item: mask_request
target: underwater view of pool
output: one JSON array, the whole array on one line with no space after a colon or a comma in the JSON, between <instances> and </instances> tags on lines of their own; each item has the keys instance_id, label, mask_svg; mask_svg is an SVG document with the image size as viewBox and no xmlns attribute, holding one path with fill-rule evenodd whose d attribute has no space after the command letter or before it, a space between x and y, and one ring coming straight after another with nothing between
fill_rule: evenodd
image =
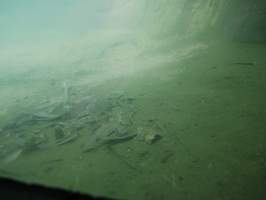
<instances>
[{"instance_id":1,"label":"underwater view of pool","mask_svg":"<svg viewBox=\"0 0 266 200\"><path fill-rule=\"evenodd\" d=\"M216 0L137 0L47 1L12 2L5 0L0 2L0 124L0 176L29 183L35 183L96 196L118 199L248 199L261 199L265 196L266 176L266 108L266 78L266 28L265 5L264 1Z\"/></svg>"}]
</instances>

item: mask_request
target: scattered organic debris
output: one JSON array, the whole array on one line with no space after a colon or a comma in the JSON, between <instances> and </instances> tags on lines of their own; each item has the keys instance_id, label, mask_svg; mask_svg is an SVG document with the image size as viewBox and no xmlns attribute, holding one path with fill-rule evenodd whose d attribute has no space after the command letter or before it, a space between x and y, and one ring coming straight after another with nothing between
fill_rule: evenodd
<instances>
[{"instance_id":1,"label":"scattered organic debris","mask_svg":"<svg viewBox=\"0 0 266 200\"><path fill-rule=\"evenodd\" d=\"M96 148L106 144L111 144L120 143L134 138L137 134L132 130L130 130L131 125L132 121L133 110L129 110L126 112L118 112L117 109L113 109L112 108L110 117L107 119L102 120L101 126L97 128L95 132L92 133L92 134L86 143L82 146L82 150L83 152L87 152L96 149Z\"/></svg>"},{"instance_id":2,"label":"scattered organic debris","mask_svg":"<svg viewBox=\"0 0 266 200\"><path fill-rule=\"evenodd\" d=\"M77 100L72 98L68 88L69 86L64 83L64 94L61 100L56 100L46 101L34 108L34 106L26 113L22 113L16 116L9 124L2 128L2 135L9 135L11 139L4 146L6 149L2 153L2 158L11 157L9 160L14 160L22 154L49 148L53 146L58 146L74 142L82 136L83 142L81 146L81 151L86 152L91 151L105 145L112 145L130 140L136 137L147 144L153 144L162 138L162 131L155 126L157 120L152 120L138 129L136 124L134 124L134 116L136 112L135 103L136 99L133 97L127 97L123 92L115 93L109 96L102 98L91 96L84 97ZM17 137L21 138L21 143L17 145ZM19 148L9 149L10 146L19 146Z\"/></svg>"},{"instance_id":3,"label":"scattered organic debris","mask_svg":"<svg viewBox=\"0 0 266 200\"><path fill-rule=\"evenodd\" d=\"M106 144L111 144L120 143L131 139L136 136L136 131L132 130L132 119L135 111L132 103L135 99L131 98L127 98L122 94L114 94L108 97L99 99L91 96L83 98L79 101L71 100L68 90L64 89L64 97L62 101L47 101L41 104L39 107L31 109L28 113L22 113L18 115L7 125L1 129L3 134L1 135L10 135L10 140L6 141L5 151L2 151L3 157L9 156L11 150L9 150L10 146L17 146L17 136L23 141L19 146L20 153L16 153L13 157L17 157L21 154L39 150L57 145L67 144L73 142L81 136L80 131L83 130L83 137L85 142L82 146L82 151L89 151Z\"/></svg>"}]
</instances>

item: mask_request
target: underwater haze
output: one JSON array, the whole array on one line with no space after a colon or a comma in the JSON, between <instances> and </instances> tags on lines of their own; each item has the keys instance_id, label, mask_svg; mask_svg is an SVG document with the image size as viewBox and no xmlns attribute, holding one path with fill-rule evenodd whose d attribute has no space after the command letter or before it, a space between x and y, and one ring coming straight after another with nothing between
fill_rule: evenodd
<instances>
[{"instance_id":1,"label":"underwater haze","mask_svg":"<svg viewBox=\"0 0 266 200\"><path fill-rule=\"evenodd\" d=\"M41 0L16 1L0 0L0 176L31 183L35 183L98 196L117 199L222 199L234 199L238 200L261 199L265 198L266 176L266 78L266 3L262 0L249 1L245 0L67 0L63 1Z\"/></svg>"}]
</instances>

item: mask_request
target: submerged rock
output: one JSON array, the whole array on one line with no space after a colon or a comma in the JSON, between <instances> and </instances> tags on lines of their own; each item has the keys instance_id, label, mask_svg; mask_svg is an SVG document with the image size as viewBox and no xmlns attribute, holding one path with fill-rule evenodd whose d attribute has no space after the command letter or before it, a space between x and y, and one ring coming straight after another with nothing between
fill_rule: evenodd
<instances>
[{"instance_id":1,"label":"submerged rock","mask_svg":"<svg viewBox=\"0 0 266 200\"><path fill-rule=\"evenodd\" d=\"M137 138L138 140L143 142L147 144L153 144L159 140L162 139L162 136L158 131L151 128L140 128L138 129Z\"/></svg>"}]
</instances>

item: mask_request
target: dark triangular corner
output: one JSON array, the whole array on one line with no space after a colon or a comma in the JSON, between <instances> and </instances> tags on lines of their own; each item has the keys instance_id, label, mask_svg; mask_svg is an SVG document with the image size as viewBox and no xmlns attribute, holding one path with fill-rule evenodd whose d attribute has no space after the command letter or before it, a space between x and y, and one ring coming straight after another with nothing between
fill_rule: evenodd
<instances>
[{"instance_id":1,"label":"dark triangular corner","mask_svg":"<svg viewBox=\"0 0 266 200\"><path fill-rule=\"evenodd\" d=\"M7 200L86 200L103 199L107 199L105 198L95 197L87 195L69 191L61 189L57 189L39 185L33 184L28 184L14 180L9 179L5 178L0 178L0 194L1 198L0 199Z\"/></svg>"}]
</instances>

